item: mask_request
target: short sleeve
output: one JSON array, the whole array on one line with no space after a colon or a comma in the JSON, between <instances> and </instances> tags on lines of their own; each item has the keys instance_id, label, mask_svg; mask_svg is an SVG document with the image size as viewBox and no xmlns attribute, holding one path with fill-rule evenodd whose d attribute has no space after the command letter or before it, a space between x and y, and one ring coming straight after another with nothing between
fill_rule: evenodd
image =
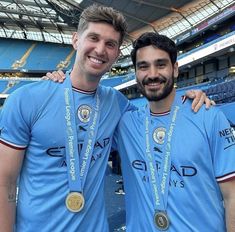
<instances>
[{"instance_id":1,"label":"short sleeve","mask_svg":"<svg viewBox=\"0 0 235 232\"><path fill-rule=\"evenodd\" d=\"M6 100L2 109L0 120L0 128L1 130L0 139L2 142L17 148L23 148L27 147L30 137L31 117L33 109L34 108L32 104L32 98L29 94L26 88L21 88L12 93Z\"/></svg>"}]
</instances>

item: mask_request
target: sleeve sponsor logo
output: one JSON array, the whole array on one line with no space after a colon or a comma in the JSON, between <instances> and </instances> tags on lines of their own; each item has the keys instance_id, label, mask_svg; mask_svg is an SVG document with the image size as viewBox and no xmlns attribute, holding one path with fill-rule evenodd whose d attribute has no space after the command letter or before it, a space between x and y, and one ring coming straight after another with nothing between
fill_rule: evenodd
<instances>
[{"instance_id":1,"label":"sleeve sponsor logo","mask_svg":"<svg viewBox=\"0 0 235 232\"><path fill-rule=\"evenodd\" d=\"M220 131L219 130L219 135L220 137L225 139L225 141L224 150L225 150L235 145L235 132L234 128L230 127L231 128L226 128Z\"/></svg>"}]
</instances>

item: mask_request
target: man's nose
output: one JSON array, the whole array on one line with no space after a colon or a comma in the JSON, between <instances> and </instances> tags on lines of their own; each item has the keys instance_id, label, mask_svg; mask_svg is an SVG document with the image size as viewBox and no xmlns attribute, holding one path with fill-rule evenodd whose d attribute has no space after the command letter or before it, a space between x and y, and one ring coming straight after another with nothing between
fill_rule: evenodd
<instances>
[{"instance_id":1,"label":"man's nose","mask_svg":"<svg viewBox=\"0 0 235 232\"><path fill-rule=\"evenodd\" d=\"M95 51L96 51L98 55L104 55L105 53L105 44L103 42L99 42L96 47Z\"/></svg>"},{"instance_id":2,"label":"man's nose","mask_svg":"<svg viewBox=\"0 0 235 232\"><path fill-rule=\"evenodd\" d=\"M149 73L149 76L152 77L158 77L159 76L159 72L158 68L154 67L156 66L151 66Z\"/></svg>"}]
</instances>

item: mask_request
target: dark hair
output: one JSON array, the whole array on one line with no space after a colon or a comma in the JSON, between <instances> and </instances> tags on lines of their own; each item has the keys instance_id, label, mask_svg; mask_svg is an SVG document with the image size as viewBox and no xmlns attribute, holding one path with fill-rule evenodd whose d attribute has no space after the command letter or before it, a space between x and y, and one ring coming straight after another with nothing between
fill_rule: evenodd
<instances>
[{"instance_id":1,"label":"dark hair","mask_svg":"<svg viewBox=\"0 0 235 232\"><path fill-rule=\"evenodd\" d=\"M138 38L133 42L133 49L131 53L131 58L134 66L136 69L136 54L138 49L151 45L160 49L163 50L169 54L172 64L176 64L175 63L177 59L177 51L176 44L171 39L166 36L153 32L148 32L144 33Z\"/></svg>"},{"instance_id":2,"label":"dark hair","mask_svg":"<svg viewBox=\"0 0 235 232\"><path fill-rule=\"evenodd\" d=\"M98 5L97 4L93 4L85 9L81 14L78 26L78 32L82 32L88 28L88 26L89 22L106 23L112 25L116 31L120 33L120 45L121 45L127 32L127 24L123 14L122 14L111 7L107 7Z\"/></svg>"}]
</instances>

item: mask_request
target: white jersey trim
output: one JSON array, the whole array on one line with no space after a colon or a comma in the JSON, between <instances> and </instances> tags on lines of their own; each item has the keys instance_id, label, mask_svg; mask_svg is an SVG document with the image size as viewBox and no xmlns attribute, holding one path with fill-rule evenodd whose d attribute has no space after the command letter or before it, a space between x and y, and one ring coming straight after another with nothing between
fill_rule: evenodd
<instances>
[{"instance_id":1,"label":"white jersey trim","mask_svg":"<svg viewBox=\"0 0 235 232\"><path fill-rule=\"evenodd\" d=\"M22 150L26 148L28 146L24 145L21 145L15 144L1 138L0 140L0 144L1 143L14 149Z\"/></svg>"},{"instance_id":2,"label":"white jersey trim","mask_svg":"<svg viewBox=\"0 0 235 232\"><path fill-rule=\"evenodd\" d=\"M219 177L216 178L217 182L225 182L230 180L231 179L235 178L235 172L231 172L233 173L229 173L223 176Z\"/></svg>"}]
</instances>

